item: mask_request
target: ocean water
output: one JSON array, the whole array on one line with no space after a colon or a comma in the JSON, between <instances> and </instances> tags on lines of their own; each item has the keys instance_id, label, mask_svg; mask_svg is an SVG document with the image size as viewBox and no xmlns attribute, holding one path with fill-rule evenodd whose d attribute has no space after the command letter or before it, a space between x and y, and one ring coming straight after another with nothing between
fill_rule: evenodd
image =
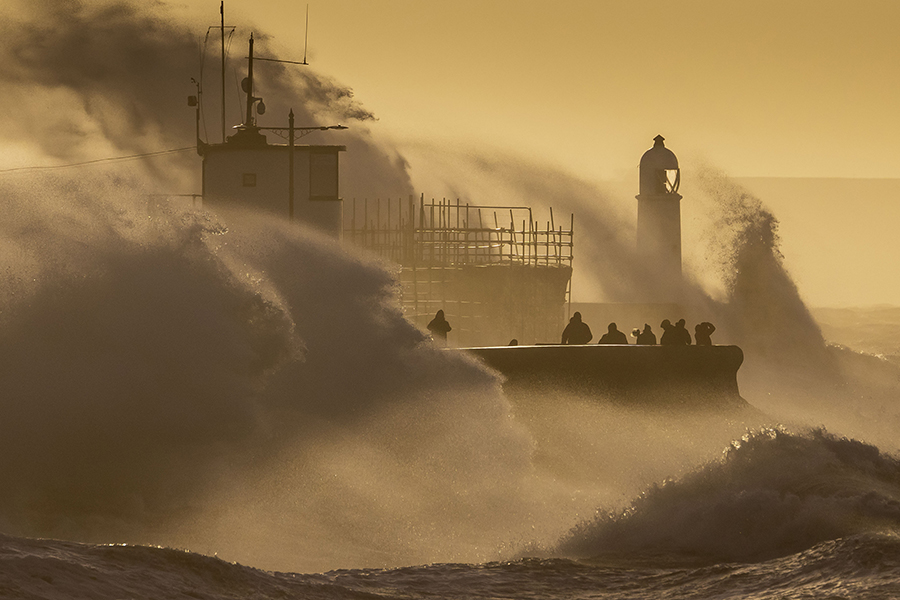
<instances>
[{"instance_id":1,"label":"ocean water","mask_svg":"<svg viewBox=\"0 0 900 600\"><path fill-rule=\"evenodd\" d=\"M328 599L351 598L623 598L752 598L896 598L899 592L896 574L900 549L894 536L860 535L815 545L807 551L782 558L751 564L721 564L704 567L678 567L649 565L613 566L563 559L526 559L478 564L442 563L385 570L339 570L321 574L302 574L269 572L181 551L150 547L88 546L67 542L3 538L2 543L3 578L0 582L0 593L9 598L84 598L107 599L130 598L319 598Z\"/></svg>"},{"instance_id":2,"label":"ocean water","mask_svg":"<svg viewBox=\"0 0 900 600\"><path fill-rule=\"evenodd\" d=\"M479 563L438 563L390 568L337 569L313 574L267 571L184 550L126 544L96 544L0 536L0 596L7 598L676 598L895 598L900 591L900 540L895 533L900 522L900 463L869 445L816 431L801 435L767 429L737 440L726 455L681 479L648 489L622 513L599 514L570 531L559 543L530 555Z\"/></svg>"},{"instance_id":3,"label":"ocean water","mask_svg":"<svg viewBox=\"0 0 900 600\"><path fill-rule=\"evenodd\" d=\"M441 563L378 569L336 569L318 575L267 571L183 550L123 544L104 545L0 536L0 597L9 598L577 598L895 598L900 592L900 541L895 532L900 519L898 463L870 446L817 432L805 437L770 430L746 440L719 464L648 492L622 515L606 515L572 533L559 547L543 551L544 557L524 557L481 563Z\"/></svg>"},{"instance_id":4,"label":"ocean water","mask_svg":"<svg viewBox=\"0 0 900 600\"><path fill-rule=\"evenodd\" d=\"M755 197L712 168L684 163L686 205L707 257L686 264L688 302L718 326L714 341L741 345L746 356L738 380L746 406L710 410L632 406L565 394L507 396L500 378L463 353L437 349L400 312L394 267L272 216L159 201L159 192L198 188L196 159L174 153L145 160L56 170L0 172L0 598L891 598L899 597L900 455L900 373L891 336L864 347L817 324L781 260L777 218ZM62 164L191 145L195 121L180 105L196 54L196 31L167 17L161 6L113 2L78 6L53 0L34 9L5 7L0 80L16 98L51 98L62 128L48 124L40 102L21 102L0 133L14 165ZM594 184L518 158L461 159L442 148L442 158L473 177L457 181L461 195L576 212L579 230L579 280L600 287L609 301L622 301L648 277L638 269L622 208ZM344 189L406 196L413 176L401 155L366 128L372 116L332 79L305 72L296 80L277 72L261 83L272 114L286 113L289 98L306 98L297 115L305 122L350 121ZM895 312L865 320L871 331L896 331Z\"/></svg>"}]
</instances>

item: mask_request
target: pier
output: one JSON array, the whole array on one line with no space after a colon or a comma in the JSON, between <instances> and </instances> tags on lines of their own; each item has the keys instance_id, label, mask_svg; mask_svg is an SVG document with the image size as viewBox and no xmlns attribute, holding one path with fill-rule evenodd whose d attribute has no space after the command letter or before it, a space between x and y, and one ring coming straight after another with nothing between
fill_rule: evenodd
<instances>
[{"instance_id":1,"label":"pier","mask_svg":"<svg viewBox=\"0 0 900 600\"><path fill-rule=\"evenodd\" d=\"M743 361L743 352L738 346L653 346L592 344L588 345L547 345L470 348L463 349L505 376L504 389L513 393L526 390L541 392L566 391L582 395L595 396L636 405L663 403L668 406L706 406L741 405L745 403L738 390L737 373Z\"/></svg>"}]
</instances>

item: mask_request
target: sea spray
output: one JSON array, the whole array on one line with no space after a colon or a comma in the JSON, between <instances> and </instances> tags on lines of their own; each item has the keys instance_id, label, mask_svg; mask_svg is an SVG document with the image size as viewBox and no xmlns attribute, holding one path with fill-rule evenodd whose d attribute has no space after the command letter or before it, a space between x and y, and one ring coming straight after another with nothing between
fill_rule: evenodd
<instances>
[{"instance_id":1,"label":"sea spray","mask_svg":"<svg viewBox=\"0 0 900 600\"><path fill-rule=\"evenodd\" d=\"M1 348L4 397L0 410L2 450L9 459L1 467L0 519L6 532L23 535L183 546L279 568L307 569L494 557L514 530L530 527L546 497L530 462L533 446L527 431L513 419L497 377L463 354L436 349L399 311L393 274L374 259L347 254L337 243L269 216L173 210L148 218L139 187L119 175L108 183L39 177L2 187L9 216L0 227L4 247L19 249L7 260Z\"/></svg>"},{"instance_id":2,"label":"sea spray","mask_svg":"<svg viewBox=\"0 0 900 600\"><path fill-rule=\"evenodd\" d=\"M255 434L259 405L253 400L268 371L300 356L302 345L293 333L290 320L275 299L256 292L242 276L231 273L204 245L203 237L218 230L204 215L182 215L170 228L139 213L140 195L119 184L99 185L61 178L35 178L27 185L4 185L1 193L8 213L0 229L6 244L18 247L27 260L5 266L6 289L11 290L3 306L2 364L4 388L2 445L9 460L2 464L4 519L13 530L48 535L90 530L94 520L108 520L107 536L121 519L124 525L164 520L185 507L185 503L230 456L223 448L239 446ZM101 525L93 532L103 538Z\"/></svg>"},{"instance_id":3,"label":"sea spray","mask_svg":"<svg viewBox=\"0 0 900 600\"><path fill-rule=\"evenodd\" d=\"M689 564L759 561L792 554L826 541L871 531L896 531L900 525L900 462L861 442L839 438L818 429L802 435L771 429L749 435L729 449L722 460L707 465L682 478L649 489L621 514L602 514L572 530L557 548L558 555L621 560L623 556Z\"/></svg>"},{"instance_id":4,"label":"sea spray","mask_svg":"<svg viewBox=\"0 0 900 600\"><path fill-rule=\"evenodd\" d=\"M503 558L519 543L551 540L594 507L626 504L637 488L688 472L742 426L713 415L681 420L606 407L589 399L544 398L530 406L510 406L495 376L464 357L432 348L399 311L391 267L341 248L334 242L260 215L167 209L148 215L147 194L196 188L198 168L189 151L113 170L92 166L65 177L37 178L8 174L2 191L6 212L0 232L4 389L1 424L6 462L1 469L0 521L6 531L34 536L181 546L271 568L304 570ZM138 4L112 2L89 6L50 1L4 21L0 75L18 110L3 113L4 137L20 151L9 166L48 165L193 146L193 112L180 104L194 89L195 29ZM647 276L635 266L629 211L590 182L510 156L460 171L489 181L501 193L467 194L477 201L559 207L562 213L577 212L579 258L607 299L627 301ZM348 88L322 77L275 68L259 76L272 118L293 108L304 125L350 119L355 127L326 142L345 144L344 196L405 195L411 188L403 154L372 139L370 114L354 102ZM721 340L744 343L727 325L742 325L741 314L783 313L789 317L772 321L778 334L811 333L808 321L797 319L796 291L779 262L773 238L763 235L743 257L735 298L755 298L715 313ZM700 285L687 287L703 308L717 309ZM744 222L771 228L776 222L757 210ZM746 295L773 273L772 294ZM738 235L729 242L736 253L747 240ZM51 112L28 98L50 98ZM786 303L761 310L757 302Z\"/></svg>"},{"instance_id":5,"label":"sea spray","mask_svg":"<svg viewBox=\"0 0 900 600\"><path fill-rule=\"evenodd\" d=\"M832 367L821 332L803 301L795 283L785 268L781 252L777 218L760 200L732 181L722 172L707 165L701 165L696 176L701 191L711 199L711 227L707 230L708 252L714 258L711 262L720 274L728 294L721 315L743 347L760 358L780 361L789 360L792 366L813 368L826 372Z\"/></svg>"},{"instance_id":6,"label":"sea spray","mask_svg":"<svg viewBox=\"0 0 900 600\"><path fill-rule=\"evenodd\" d=\"M280 219L236 210L220 212L161 207L149 216L139 182L116 170L92 182L64 177L21 178L2 187L9 216L0 227L4 247L17 250L3 257L8 284L3 312L2 365L6 391L2 419L4 451L13 458L0 471L6 484L0 502L4 530L14 534L177 546L277 569L302 570L499 559L528 542L548 543L600 501L619 502L641 488L706 458L743 429L741 423L723 423L720 416L682 418L615 409L586 398L545 398L512 406L500 389L500 379L461 353L435 348L400 312L392 267Z\"/></svg>"},{"instance_id":7,"label":"sea spray","mask_svg":"<svg viewBox=\"0 0 900 600\"><path fill-rule=\"evenodd\" d=\"M896 406L900 369L887 361L862 355L852 349L828 344L785 266L781 254L777 218L759 199L717 169L707 165L699 165L697 181L701 199L709 214L712 225L706 234L709 264L717 266L727 294L716 313L744 350L745 361L739 378L743 395L760 408L786 422L826 427L830 430L872 442L887 450L898 450L895 432L900 413Z\"/></svg>"},{"instance_id":8,"label":"sea spray","mask_svg":"<svg viewBox=\"0 0 900 600\"><path fill-rule=\"evenodd\" d=\"M195 110L187 106L184 98L201 90L200 139L211 144L223 142L217 126L222 105L215 90L221 81L214 66L215 42L208 37L198 48L198 33L207 29L207 24L189 22L182 7L165 3L142 3L120 0L85 3L49 0L38 5L10 2L0 8L0 75L9 109L0 113L0 137L6 149L0 169L58 165L153 153L163 154L129 163L132 172L147 175L156 185L147 192L163 194L190 193L200 189L200 160L190 158L196 146ZM315 70L315 66L289 67L276 63L266 63L254 72L256 93L264 97L269 110L257 125L287 127L288 113L293 110L298 127L342 124L350 128L339 133L312 132L303 142L339 144L348 148L341 180L343 195L348 198L412 194L405 158L374 135L374 115L354 99L352 89ZM247 71L242 59L251 27L239 27L229 53L227 89L236 90ZM257 27L259 53L283 57L284 50ZM229 94L226 115L230 135L243 118L237 100Z\"/></svg>"},{"instance_id":9,"label":"sea spray","mask_svg":"<svg viewBox=\"0 0 900 600\"><path fill-rule=\"evenodd\" d=\"M310 569L495 557L508 539L558 529L539 510L549 497L565 497L567 490L536 484L528 432L513 419L496 377L465 357L432 348L399 311L391 268L277 220L246 214L221 215L170 206L158 196L196 182L197 165L184 153L110 166L96 163L43 178L22 171L5 175L3 194L8 216L0 230L5 270L3 365L7 388L0 425L10 460L3 468L0 521L6 531L25 535L182 546L278 568ZM15 123L4 129L29 151L9 166L49 166L194 145L192 112L173 103L192 92L193 30L153 7L115 1L87 6L50 1L39 18L30 7L10 7L1 49L6 58L0 74L12 96L54 98L52 117L23 101ZM310 74L297 78L278 68L260 75L260 93L277 89L285 98L269 97L270 115L292 107L302 122L334 118L368 121L371 116L354 104L348 88ZM379 181L392 193L409 192L404 159L374 142L366 128L342 133L353 162L344 180L374 194ZM69 124L61 138L55 120Z\"/></svg>"},{"instance_id":10,"label":"sea spray","mask_svg":"<svg viewBox=\"0 0 900 600\"><path fill-rule=\"evenodd\" d=\"M693 239L697 247L685 253L683 298L684 317L713 322L717 328L713 343L739 345L744 351L744 363L737 377L744 398L783 422L821 426L897 448L891 429L900 419L900 411L894 408L899 370L858 356L849 350L829 347L786 266L781 253L777 216L758 198L714 166L688 157L682 161L685 239ZM425 181L467 199L490 198L492 202L554 209L555 215L575 213L576 253L572 286L576 297L608 302L628 302L651 289L635 253L633 230L635 203L632 194L603 183L593 182L542 162L492 149L477 152L421 142L408 145L414 179Z\"/></svg>"}]
</instances>

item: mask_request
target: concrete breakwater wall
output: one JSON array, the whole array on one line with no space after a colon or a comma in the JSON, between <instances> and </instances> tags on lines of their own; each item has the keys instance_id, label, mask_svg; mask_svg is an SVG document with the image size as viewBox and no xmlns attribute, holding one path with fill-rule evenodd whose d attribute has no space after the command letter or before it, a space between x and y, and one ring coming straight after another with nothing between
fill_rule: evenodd
<instances>
[{"instance_id":1,"label":"concrete breakwater wall","mask_svg":"<svg viewBox=\"0 0 900 600\"><path fill-rule=\"evenodd\" d=\"M504 389L511 392L528 389L542 392L565 391L634 404L646 404L706 407L718 405L735 406L747 404L740 396L737 381L737 373L743 361L743 352L738 346L651 346L594 344L590 345L550 345L467 348L463 350L476 356L505 377Z\"/></svg>"}]
</instances>

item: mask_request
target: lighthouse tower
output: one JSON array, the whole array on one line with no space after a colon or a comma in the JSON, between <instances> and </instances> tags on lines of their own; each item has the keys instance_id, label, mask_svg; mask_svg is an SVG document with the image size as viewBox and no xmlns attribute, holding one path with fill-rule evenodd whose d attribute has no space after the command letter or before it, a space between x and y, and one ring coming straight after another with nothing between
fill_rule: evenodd
<instances>
[{"instance_id":1,"label":"lighthouse tower","mask_svg":"<svg viewBox=\"0 0 900 600\"><path fill-rule=\"evenodd\" d=\"M663 137L659 135L654 138L654 145L643 154L640 163L640 174L637 223L637 252L647 277L651 279L648 293L654 296L643 300L657 303L677 303L681 300L682 278L681 234L680 201L682 197L678 192L680 181L680 171L675 154L665 146Z\"/></svg>"}]
</instances>

